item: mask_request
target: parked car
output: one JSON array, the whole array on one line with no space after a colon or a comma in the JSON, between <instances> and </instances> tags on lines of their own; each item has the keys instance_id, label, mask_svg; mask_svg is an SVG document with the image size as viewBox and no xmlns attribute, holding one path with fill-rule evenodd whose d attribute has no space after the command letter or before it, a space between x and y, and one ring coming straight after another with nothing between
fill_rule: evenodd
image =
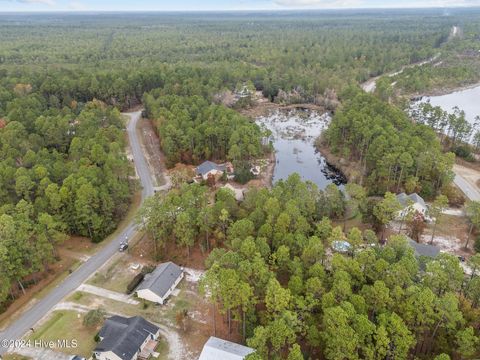
<instances>
[{"instance_id":1,"label":"parked car","mask_svg":"<svg viewBox=\"0 0 480 360\"><path fill-rule=\"evenodd\" d=\"M73 355L75 356L71 356L69 360L86 360L85 358L77 355Z\"/></svg>"},{"instance_id":2,"label":"parked car","mask_svg":"<svg viewBox=\"0 0 480 360\"><path fill-rule=\"evenodd\" d=\"M128 249L128 244L126 243L121 243L119 249L120 252L123 252Z\"/></svg>"}]
</instances>

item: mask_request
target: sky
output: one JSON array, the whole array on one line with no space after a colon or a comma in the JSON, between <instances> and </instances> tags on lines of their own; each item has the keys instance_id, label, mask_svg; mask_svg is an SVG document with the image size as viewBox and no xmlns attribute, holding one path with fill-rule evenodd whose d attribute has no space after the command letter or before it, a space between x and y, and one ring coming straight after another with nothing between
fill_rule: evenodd
<instances>
[{"instance_id":1,"label":"sky","mask_svg":"<svg viewBox=\"0 0 480 360\"><path fill-rule=\"evenodd\" d=\"M54 0L0 0L0 12L5 11L200 11L243 10L277 10L300 9L379 8L407 8L430 7L455 7L480 6L480 0L174 0Z\"/></svg>"}]
</instances>

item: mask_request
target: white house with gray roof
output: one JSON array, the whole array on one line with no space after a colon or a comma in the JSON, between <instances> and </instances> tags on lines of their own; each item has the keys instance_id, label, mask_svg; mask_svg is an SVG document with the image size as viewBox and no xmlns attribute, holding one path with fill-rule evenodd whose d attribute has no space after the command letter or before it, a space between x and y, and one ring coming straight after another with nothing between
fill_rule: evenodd
<instances>
[{"instance_id":1,"label":"white house with gray roof","mask_svg":"<svg viewBox=\"0 0 480 360\"><path fill-rule=\"evenodd\" d=\"M136 360L142 351L150 341L156 341L159 336L159 328L147 321L143 318L138 316L127 318L120 316L114 316L107 319L99 333L100 341L94 350L95 358L101 360Z\"/></svg>"},{"instance_id":2,"label":"white house with gray roof","mask_svg":"<svg viewBox=\"0 0 480 360\"><path fill-rule=\"evenodd\" d=\"M196 168L196 174L201 177L205 180L207 180L210 175L215 176L215 177L223 174L226 170L226 165L224 164L217 164L211 161L205 161Z\"/></svg>"},{"instance_id":3,"label":"white house with gray roof","mask_svg":"<svg viewBox=\"0 0 480 360\"><path fill-rule=\"evenodd\" d=\"M425 220L430 220L428 213L428 207L425 202L423 198L416 193L413 193L409 195L405 193L399 193L396 197L400 204L402 208L398 213L397 218L400 219L404 219L406 215L410 212L414 213L419 212L423 216Z\"/></svg>"},{"instance_id":4,"label":"white house with gray roof","mask_svg":"<svg viewBox=\"0 0 480 360\"><path fill-rule=\"evenodd\" d=\"M161 263L151 274L146 274L144 279L136 290L137 297L159 304L164 304L165 301L177 286L184 276L184 272L182 268L171 262Z\"/></svg>"},{"instance_id":5,"label":"white house with gray roof","mask_svg":"<svg viewBox=\"0 0 480 360\"><path fill-rule=\"evenodd\" d=\"M198 360L243 360L249 355L255 352L255 350L251 348L232 342L215 337L211 336L205 344Z\"/></svg>"}]
</instances>

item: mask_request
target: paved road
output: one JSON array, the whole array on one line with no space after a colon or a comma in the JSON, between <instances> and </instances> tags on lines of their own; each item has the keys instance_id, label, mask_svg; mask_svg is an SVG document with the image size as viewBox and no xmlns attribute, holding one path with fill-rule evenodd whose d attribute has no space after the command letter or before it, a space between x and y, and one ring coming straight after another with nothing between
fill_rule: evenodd
<instances>
[{"instance_id":1,"label":"paved road","mask_svg":"<svg viewBox=\"0 0 480 360\"><path fill-rule=\"evenodd\" d=\"M0 340L10 340L19 339L40 320L58 303L65 297L83 283L91 275L111 258L118 250L120 242L126 238L130 238L137 232L135 224L132 221L125 229L108 244L70 275L60 284L46 296L39 301L23 314L1 333L0 331ZM139 176L143 187L142 194L142 201L147 197L154 194L152 179L139 142L136 132L136 124L141 115L140 111L132 113L126 113L130 118L127 129L137 173ZM0 343L0 356L8 350Z\"/></svg>"},{"instance_id":2,"label":"paved road","mask_svg":"<svg viewBox=\"0 0 480 360\"><path fill-rule=\"evenodd\" d=\"M457 172L455 175L454 182L466 196L469 200L474 201L480 201L480 193L478 189L472 185L460 175Z\"/></svg>"}]
</instances>

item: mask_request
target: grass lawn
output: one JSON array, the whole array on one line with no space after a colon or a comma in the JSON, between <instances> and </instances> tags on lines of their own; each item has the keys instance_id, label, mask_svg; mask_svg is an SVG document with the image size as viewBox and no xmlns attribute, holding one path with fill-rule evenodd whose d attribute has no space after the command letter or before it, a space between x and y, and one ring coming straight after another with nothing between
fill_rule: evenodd
<instances>
[{"instance_id":1,"label":"grass lawn","mask_svg":"<svg viewBox=\"0 0 480 360\"><path fill-rule=\"evenodd\" d=\"M68 340L76 340L78 344L78 348L58 348L57 350L69 354L78 354L88 358L90 357L95 346L94 336L98 330L84 327L83 324L83 314L80 314L74 311L55 311L47 321L30 336L30 340L39 340L39 339L47 341Z\"/></svg>"},{"instance_id":2,"label":"grass lawn","mask_svg":"<svg viewBox=\"0 0 480 360\"><path fill-rule=\"evenodd\" d=\"M175 326L176 320L176 314L184 309L191 310L194 306L196 299L191 297L193 295L185 290L185 282L183 281L179 284L180 293L176 296L171 296L166 305L156 305L152 303L141 301L139 305L133 305L101 297L87 293L78 291L71 295L68 300L82 305L89 306L95 304L104 308L108 312L121 314L127 316L133 316L137 315L145 317L147 320L166 325Z\"/></svg>"},{"instance_id":3,"label":"grass lawn","mask_svg":"<svg viewBox=\"0 0 480 360\"><path fill-rule=\"evenodd\" d=\"M130 268L131 260L129 256L121 256L120 258L94 274L92 278L87 282L88 284L125 294L126 293L127 287L136 274L140 272L140 267L137 271Z\"/></svg>"},{"instance_id":4,"label":"grass lawn","mask_svg":"<svg viewBox=\"0 0 480 360\"><path fill-rule=\"evenodd\" d=\"M161 360L165 360L168 359L168 354L169 348L168 343L163 337L159 337L158 344L155 350L159 355L159 356L155 358L151 357L153 359Z\"/></svg>"},{"instance_id":5,"label":"grass lawn","mask_svg":"<svg viewBox=\"0 0 480 360\"><path fill-rule=\"evenodd\" d=\"M3 360L31 360L31 358L13 353L11 354L7 354L3 355Z\"/></svg>"},{"instance_id":6,"label":"grass lawn","mask_svg":"<svg viewBox=\"0 0 480 360\"><path fill-rule=\"evenodd\" d=\"M176 314L185 310L189 310L193 308L191 296L188 295L184 288L186 282L182 282L179 286L180 292L176 297L172 297L167 300L174 306L168 306L166 310L166 316L172 323L176 323Z\"/></svg>"}]
</instances>

